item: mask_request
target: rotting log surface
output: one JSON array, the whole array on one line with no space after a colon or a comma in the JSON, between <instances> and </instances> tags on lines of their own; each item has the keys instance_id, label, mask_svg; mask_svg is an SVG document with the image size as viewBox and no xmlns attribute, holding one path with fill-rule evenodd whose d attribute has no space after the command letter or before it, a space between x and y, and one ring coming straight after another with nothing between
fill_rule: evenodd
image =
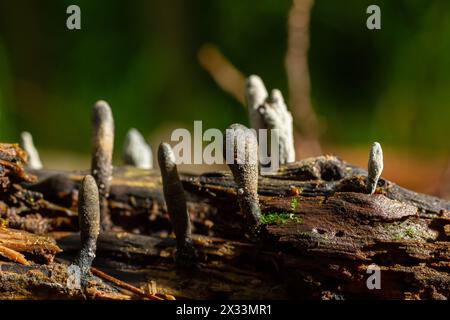
<instances>
[{"instance_id":1,"label":"rotting log surface","mask_svg":"<svg viewBox=\"0 0 450 320\"><path fill-rule=\"evenodd\" d=\"M181 176L187 197L189 211L194 227L194 243L199 253L199 267L191 273L176 269L173 261L174 241L170 233L170 225L165 208L160 177L156 172L125 167L115 168L109 204L118 233L107 233L99 236L98 253L94 265L105 270L114 271L117 276L139 285L152 280L156 281L159 290L179 298L287 298L340 299L375 298L406 299L441 299L450 297L450 202L404 189L387 180L380 179L376 193L372 195L365 194L366 171L352 166L334 157L327 156L304 160L282 167L276 175L259 178L259 191L261 208L269 223L258 242L251 243L245 235L244 218L239 212L233 178L228 172ZM77 189L83 173L69 173L33 171L40 181L33 184L23 184L26 190L42 195L44 200L59 209L45 216L49 221L50 230L76 230L77 226L73 217L76 210ZM65 252L60 257L60 261L70 261L78 248L78 236L75 234L59 238L58 243ZM366 285L367 267L373 263L381 268L381 290L369 290ZM72 222L63 225L55 223L55 219L67 219Z\"/></svg>"},{"instance_id":2,"label":"rotting log surface","mask_svg":"<svg viewBox=\"0 0 450 320\"><path fill-rule=\"evenodd\" d=\"M0 227L0 255L18 263L25 265L29 265L30 263L27 258L40 262L49 264L53 261L55 254L56 254L62 251L56 244L52 238L48 237L31 234L27 232L3 227Z\"/></svg>"}]
</instances>

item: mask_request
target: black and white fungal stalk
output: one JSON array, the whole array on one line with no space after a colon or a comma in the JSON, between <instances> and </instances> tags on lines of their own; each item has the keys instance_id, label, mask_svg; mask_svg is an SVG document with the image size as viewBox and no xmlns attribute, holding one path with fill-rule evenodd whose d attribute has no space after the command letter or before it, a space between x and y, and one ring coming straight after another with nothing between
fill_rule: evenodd
<instances>
[{"instance_id":1,"label":"black and white fungal stalk","mask_svg":"<svg viewBox=\"0 0 450 320\"><path fill-rule=\"evenodd\" d=\"M269 96L266 88L261 78L255 75L251 75L247 80L246 85L246 97L251 127L256 130L263 129L277 129L279 137L279 164L291 163L295 161L295 151L293 133L293 119L291 114L288 110L280 90L274 88Z\"/></svg>"},{"instance_id":2,"label":"black and white fungal stalk","mask_svg":"<svg viewBox=\"0 0 450 320\"><path fill-rule=\"evenodd\" d=\"M368 167L367 186L367 190L371 195L375 192L377 185L379 179L383 170L383 154L381 146L378 142L374 142L371 147L369 155Z\"/></svg>"},{"instance_id":3,"label":"black and white fungal stalk","mask_svg":"<svg viewBox=\"0 0 450 320\"><path fill-rule=\"evenodd\" d=\"M246 99L249 117L251 127L256 130L261 129L266 129L266 126L258 110L265 102L268 97L268 93L266 88L262 80L258 75L252 75L247 78L246 83Z\"/></svg>"},{"instance_id":4,"label":"black and white fungal stalk","mask_svg":"<svg viewBox=\"0 0 450 320\"><path fill-rule=\"evenodd\" d=\"M92 110L92 148L91 173L97 183L100 200L100 208L101 226L103 230L109 229L111 225L111 221L109 215L107 199L109 195L110 188L112 177L112 160L114 140L114 122L110 106L104 101L98 101L94 106Z\"/></svg>"},{"instance_id":5,"label":"black and white fungal stalk","mask_svg":"<svg viewBox=\"0 0 450 320\"><path fill-rule=\"evenodd\" d=\"M27 168L37 170L42 169L43 166L38 152L34 144L32 135L28 132L27 133L26 131L21 133L20 140L20 146L27 154Z\"/></svg>"},{"instance_id":6,"label":"black and white fungal stalk","mask_svg":"<svg viewBox=\"0 0 450 320\"><path fill-rule=\"evenodd\" d=\"M237 197L241 212L247 220L251 232L257 232L261 219L261 213L259 205L259 199L257 191L258 187L258 146L256 136L254 130L251 130L240 124L232 124L226 131L224 145L225 149L226 161L233 175L237 188Z\"/></svg>"},{"instance_id":7,"label":"black and white fungal stalk","mask_svg":"<svg viewBox=\"0 0 450 320\"><path fill-rule=\"evenodd\" d=\"M124 164L132 166L143 169L152 169L153 165L153 161L151 148L146 142L144 138L137 129L131 128L127 133L125 139L123 149L123 156L122 154Z\"/></svg>"},{"instance_id":8,"label":"black and white fungal stalk","mask_svg":"<svg viewBox=\"0 0 450 320\"><path fill-rule=\"evenodd\" d=\"M187 210L186 200L183 187L178 174L175 158L173 151L169 144L165 143L161 143L158 149L158 161L162 178L164 196L167 208L174 231L176 236L177 248L175 259L177 266L190 267L195 266L196 262L196 252L191 239L191 224L189 214Z\"/></svg>"},{"instance_id":9,"label":"black and white fungal stalk","mask_svg":"<svg viewBox=\"0 0 450 320\"><path fill-rule=\"evenodd\" d=\"M288 110L282 95L281 91L277 89L273 89L270 96L263 105L259 107L258 111L265 123L266 129L278 129L279 139L279 160L280 164L283 164L295 162L295 151L293 135L293 118L291 114Z\"/></svg>"},{"instance_id":10,"label":"black and white fungal stalk","mask_svg":"<svg viewBox=\"0 0 450 320\"><path fill-rule=\"evenodd\" d=\"M80 269L82 283L86 281L90 274L90 269L96 254L97 239L100 231L100 218L99 195L97 185L93 177L88 175L83 178L79 191L78 208L81 247L75 263Z\"/></svg>"}]
</instances>

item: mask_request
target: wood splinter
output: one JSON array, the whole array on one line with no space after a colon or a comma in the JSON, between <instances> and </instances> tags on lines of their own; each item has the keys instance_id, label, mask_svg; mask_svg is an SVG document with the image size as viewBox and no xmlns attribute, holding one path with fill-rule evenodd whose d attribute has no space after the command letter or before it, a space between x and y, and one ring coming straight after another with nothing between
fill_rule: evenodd
<instances>
[{"instance_id":1,"label":"wood splinter","mask_svg":"<svg viewBox=\"0 0 450 320\"><path fill-rule=\"evenodd\" d=\"M176 236L177 248L175 259L177 265L181 267L192 267L196 265L196 251L193 245L191 237L191 224L189 214L187 210L186 200L183 187L179 177L173 151L169 144L165 143L161 143L158 150L158 160L162 178L164 196L171 222Z\"/></svg>"},{"instance_id":2,"label":"wood splinter","mask_svg":"<svg viewBox=\"0 0 450 320\"><path fill-rule=\"evenodd\" d=\"M371 195L375 192L377 185L379 179L383 170L383 154L381 146L378 142L374 142L371 147L369 155L368 167L367 186L367 190Z\"/></svg>"},{"instance_id":3,"label":"wood splinter","mask_svg":"<svg viewBox=\"0 0 450 320\"><path fill-rule=\"evenodd\" d=\"M232 124L226 131L224 145L225 149L226 161L233 175L237 188L237 196L241 212L246 218L248 222L250 231L254 234L258 232L261 221L261 211L259 205L259 199L257 191L258 187L258 146L256 136L253 131L240 124Z\"/></svg>"},{"instance_id":4,"label":"wood splinter","mask_svg":"<svg viewBox=\"0 0 450 320\"><path fill-rule=\"evenodd\" d=\"M87 174L82 180L79 192L78 209L81 247L75 263L80 269L82 283L86 283L86 281L89 277L92 263L96 255L97 240L100 229L100 219L99 196L97 185L93 177Z\"/></svg>"},{"instance_id":5,"label":"wood splinter","mask_svg":"<svg viewBox=\"0 0 450 320\"><path fill-rule=\"evenodd\" d=\"M110 106L104 101L98 101L94 106L92 110L92 126L93 130L92 135L92 147L91 174L97 183L100 202L100 213L102 230L107 230L111 228L112 224L108 209L108 204L107 200L109 195L113 169L112 165L112 161L114 141L114 122Z\"/></svg>"}]
</instances>

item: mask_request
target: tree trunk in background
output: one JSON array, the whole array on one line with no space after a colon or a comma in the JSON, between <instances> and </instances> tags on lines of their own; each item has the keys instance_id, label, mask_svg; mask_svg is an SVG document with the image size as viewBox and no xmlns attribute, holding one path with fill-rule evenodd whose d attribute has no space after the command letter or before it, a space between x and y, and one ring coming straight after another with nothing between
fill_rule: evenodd
<instances>
[{"instance_id":1,"label":"tree trunk in background","mask_svg":"<svg viewBox=\"0 0 450 320\"><path fill-rule=\"evenodd\" d=\"M295 124L298 130L297 134L298 136L296 148L301 157L316 156L322 153L319 141L319 130L317 117L311 105L310 92L310 82L308 65L309 33L310 15L314 0L293 0L292 6L290 10L288 24L288 48L285 61L289 90L289 102Z\"/></svg>"}]
</instances>

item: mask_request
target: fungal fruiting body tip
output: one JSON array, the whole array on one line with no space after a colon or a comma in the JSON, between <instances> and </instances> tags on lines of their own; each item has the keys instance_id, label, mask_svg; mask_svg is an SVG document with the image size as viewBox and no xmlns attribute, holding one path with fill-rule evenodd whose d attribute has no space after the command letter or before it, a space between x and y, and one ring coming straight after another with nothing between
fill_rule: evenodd
<instances>
[{"instance_id":1,"label":"fungal fruiting body tip","mask_svg":"<svg viewBox=\"0 0 450 320\"><path fill-rule=\"evenodd\" d=\"M260 225L261 217L261 212L259 206L259 199L257 191L258 187L258 159L257 161L258 147L257 140L254 131L249 129L242 125L238 124L232 124L226 131L224 145L225 149L223 154L232 154L232 159L227 159L228 165L233 175L237 188L237 197L241 212L248 221L250 232L256 233Z\"/></svg>"},{"instance_id":2,"label":"fungal fruiting body tip","mask_svg":"<svg viewBox=\"0 0 450 320\"><path fill-rule=\"evenodd\" d=\"M369 155L368 167L367 186L367 190L371 195L375 192L377 185L379 179L383 170L383 154L381 146L378 142L374 142L371 147Z\"/></svg>"},{"instance_id":3,"label":"fungal fruiting body tip","mask_svg":"<svg viewBox=\"0 0 450 320\"><path fill-rule=\"evenodd\" d=\"M21 133L20 140L20 147L26 152L27 156L27 168L37 170L42 169L43 167L38 151L35 146L34 143L32 135L28 132L27 133L26 131Z\"/></svg>"},{"instance_id":4,"label":"fungal fruiting body tip","mask_svg":"<svg viewBox=\"0 0 450 320\"><path fill-rule=\"evenodd\" d=\"M127 133L125 138L123 150L123 161L125 165L130 165L142 169L152 169L153 165L152 152L150 146L146 142L144 138L141 134L137 129L131 128Z\"/></svg>"}]
</instances>

